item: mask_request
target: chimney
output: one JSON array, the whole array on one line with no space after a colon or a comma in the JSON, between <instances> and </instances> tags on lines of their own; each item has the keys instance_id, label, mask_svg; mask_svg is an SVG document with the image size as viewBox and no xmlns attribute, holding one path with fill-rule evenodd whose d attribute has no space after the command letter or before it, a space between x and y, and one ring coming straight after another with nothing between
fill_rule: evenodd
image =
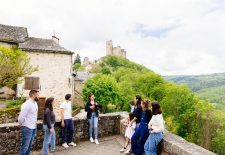
<instances>
[{"instance_id":1,"label":"chimney","mask_svg":"<svg viewBox=\"0 0 225 155\"><path fill-rule=\"evenodd\" d=\"M55 43L59 44L59 38L54 35L52 37L52 41L53 39Z\"/></svg>"}]
</instances>

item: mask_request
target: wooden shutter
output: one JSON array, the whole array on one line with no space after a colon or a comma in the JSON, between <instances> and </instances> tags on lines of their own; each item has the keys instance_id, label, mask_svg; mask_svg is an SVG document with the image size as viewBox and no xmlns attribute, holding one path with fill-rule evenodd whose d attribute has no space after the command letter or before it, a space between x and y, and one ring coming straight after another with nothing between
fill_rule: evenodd
<instances>
[{"instance_id":1,"label":"wooden shutter","mask_svg":"<svg viewBox=\"0 0 225 155\"><path fill-rule=\"evenodd\" d=\"M39 89L39 79L41 78L37 77L33 77L32 85L32 89Z\"/></svg>"},{"instance_id":2,"label":"wooden shutter","mask_svg":"<svg viewBox=\"0 0 225 155\"><path fill-rule=\"evenodd\" d=\"M26 90L39 89L39 84L40 78L38 77L25 77L25 88L24 89Z\"/></svg>"},{"instance_id":3,"label":"wooden shutter","mask_svg":"<svg viewBox=\"0 0 225 155\"><path fill-rule=\"evenodd\" d=\"M32 88L32 80L33 82L32 77L25 77L25 90L31 90Z\"/></svg>"}]
</instances>

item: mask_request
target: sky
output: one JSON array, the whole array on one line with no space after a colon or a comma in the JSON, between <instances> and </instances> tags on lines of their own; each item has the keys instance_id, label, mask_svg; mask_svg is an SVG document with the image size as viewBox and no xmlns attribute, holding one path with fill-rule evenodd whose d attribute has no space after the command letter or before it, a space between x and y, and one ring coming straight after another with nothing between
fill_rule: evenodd
<instances>
[{"instance_id":1,"label":"sky","mask_svg":"<svg viewBox=\"0 0 225 155\"><path fill-rule=\"evenodd\" d=\"M92 61L105 55L105 45L107 40L113 40L114 46L120 46L127 51L127 58L137 63L141 64L162 75L192 75L225 72L225 0L0 0L1 9L0 10L0 24L28 27L29 36L41 38L50 38L54 34L60 38L60 44L64 47L79 54L82 58L89 57Z\"/></svg>"}]
</instances>

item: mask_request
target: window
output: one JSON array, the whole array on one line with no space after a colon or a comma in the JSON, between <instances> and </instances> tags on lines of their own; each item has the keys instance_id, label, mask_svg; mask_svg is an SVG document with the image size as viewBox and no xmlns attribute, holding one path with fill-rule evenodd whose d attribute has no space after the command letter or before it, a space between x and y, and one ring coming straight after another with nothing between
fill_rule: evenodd
<instances>
[{"instance_id":1,"label":"window","mask_svg":"<svg viewBox=\"0 0 225 155\"><path fill-rule=\"evenodd\" d=\"M25 77L25 88L24 89L26 90L39 89L39 84L40 86L39 81L40 83L40 78L38 77Z\"/></svg>"}]
</instances>

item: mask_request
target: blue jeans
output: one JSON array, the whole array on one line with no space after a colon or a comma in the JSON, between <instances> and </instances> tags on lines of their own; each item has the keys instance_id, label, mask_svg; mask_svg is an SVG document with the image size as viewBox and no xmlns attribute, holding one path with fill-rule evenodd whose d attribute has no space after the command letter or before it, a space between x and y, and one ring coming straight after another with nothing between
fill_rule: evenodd
<instances>
[{"instance_id":1,"label":"blue jeans","mask_svg":"<svg viewBox=\"0 0 225 155\"><path fill-rule=\"evenodd\" d=\"M145 150L145 154L148 155L156 155L157 153L157 147L159 143L163 138L163 133L161 132L159 133L151 133L149 137L148 138L148 139L145 144L144 148Z\"/></svg>"},{"instance_id":2,"label":"blue jeans","mask_svg":"<svg viewBox=\"0 0 225 155\"><path fill-rule=\"evenodd\" d=\"M95 112L92 112L91 118L89 120L88 118L89 126L89 136L90 138L93 137L92 134L94 129L94 139L97 139L98 137L98 117L97 117Z\"/></svg>"},{"instance_id":3,"label":"blue jeans","mask_svg":"<svg viewBox=\"0 0 225 155\"><path fill-rule=\"evenodd\" d=\"M135 155L143 155L144 153L144 145L146 141L149 134L149 129L148 131L147 123L143 123L141 122L139 126L136 130L134 134L131 139L131 144L132 150Z\"/></svg>"},{"instance_id":4,"label":"blue jeans","mask_svg":"<svg viewBox=\"0 0 225 155\"><path fill-rule=\"evenodd\" d=\"M72 118L70 119L65 119L64 121L65 127L62 128L62 142L63 144L68 142L69 143L73 142L74 130L74 124ZM67 139L67 129L69 132L69 136L67 141Z\"/></svg>"},{"instance_id":5,"label":"blue jeans","mask_svg":"<svg viewBox=\"0 0 225 155\"><path fill-rule=\"evenodd\" d=\"M21 130L22 135L22 139L20 151L19 155L30 155L30 151L32 144L34 138L36 134L36 129L30 129L26 127L22 127Z\"/></svg>"},{"instance_id":6,"label":"blue jeans","mask_svg":"<svg viewBox=\"0 0 225 155\"><path fill-rule=\"evenodd\" d=\"M46 126L48 125L43 125L44 133L44 138L42 151L42 155L46 155L48 154L49 146L50 143L51 147L51 151L54 151L55 149L55 130L53 130L53 132L51 133L48 127ZM51 125L53 129L54 129L54 124Z\"/></svg>"}]
</instances>

